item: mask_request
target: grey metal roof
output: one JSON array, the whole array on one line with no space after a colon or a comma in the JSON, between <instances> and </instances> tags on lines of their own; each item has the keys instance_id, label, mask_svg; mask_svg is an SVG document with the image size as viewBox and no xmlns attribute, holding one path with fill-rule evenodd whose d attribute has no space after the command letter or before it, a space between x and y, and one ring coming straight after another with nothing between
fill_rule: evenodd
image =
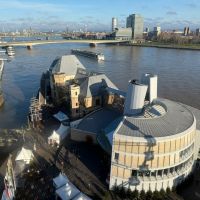
<instances>
[{"instance_id":1,"label":"grey metal roof","mask_svg":"<svg viewBox=\"0 0 200 200\"><path fill-rule=\"evenodd\" d=\"M118 127L117 134L129 136L142 137L148 136L157 137L162 137L174 135L182 132L189 128L193 123L194 121L194 117L192 113L187 107L182 104L178 103L165 99L157 99L157 102L164 104L167 110L168 111L164 114L160 116L154 117L149 117L147 118L139 116L127 116L123 118L122 123L120 123Z\"/></svg>"},{"instance_id":2,"label":"grey metal roof","mask_svg":"<svg viewBox=\"0 0 200 200\"><path fill-rule=\"evenodd\" d=\"M109 79L105 74L95 74L97 75L93 75L86 78L84 82L80 85L80 96L86 97L97 96L98 96L101 91L102 88L108 88L106 87L112 88L117 90L118 89Z\"/></svg>"},{"instance_id":3,"label":"grey metal roof","mask_svg":"<svg viewBox=\"0 0 200 200\"><path fill-rule=\"evenodd\" d=\"M75 55L65 55L55 59L52 64L50 68L50 71L52 71L52 73L64 73L68 75L75 75L81 71L85 72L85 68Z\"/></svg>"},{"instance_id":4,"label":"grey metal roof","mask_svg":"<svg viewBox=\"0 0 200 200\"><path fill-rule=\"evenodd\" d=\"M194 115L196 119L196 122L197 130L200 130L200 110L190 106L183 104L183 105L189 109Z\"/></svg>"},{"instance_id":5,"label":"grey metal roof","mask_svg":"<svg viewBox=\"0 0 200 200\"><path fill-rule=\"evenodd\" d=\"M90 114L83 119L78 126L77 129L81 130L98 134L99 133L109 124L113 121L120 116L121 116L121 114L113 110L109 110L109 109L104 108L102 109Z\"/></svg>"}]
</instances>

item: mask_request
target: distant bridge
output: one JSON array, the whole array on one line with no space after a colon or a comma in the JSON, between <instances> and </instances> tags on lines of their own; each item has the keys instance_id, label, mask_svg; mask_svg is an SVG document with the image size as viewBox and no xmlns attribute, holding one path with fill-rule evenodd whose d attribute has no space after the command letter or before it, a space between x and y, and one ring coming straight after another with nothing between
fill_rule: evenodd
<instances>
[{"instance_id":1,"label":"distant bridge","mask_svg":"<svg viewBox=\"0 0 200 200\"><path fill-rule=\"evenodd\" d=\"M35 45L51 44L68 43L85 43L90 45L91 46L97 46L97 44L114 44L127 43L130 41L126 40L36 40L32 41L20 41L4 42L0 42L0 47L17 46L24 46L30 49Z\"/></svg>"}]
</instances>

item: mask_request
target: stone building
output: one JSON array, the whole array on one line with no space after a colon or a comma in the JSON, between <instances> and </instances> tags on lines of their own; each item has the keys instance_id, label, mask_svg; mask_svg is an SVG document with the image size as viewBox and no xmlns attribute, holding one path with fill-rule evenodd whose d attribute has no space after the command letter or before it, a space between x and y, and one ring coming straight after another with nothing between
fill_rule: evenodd
<instances>
[{"instance_id":1,"label":"stone building","mask_svg":"<svg viewBox=\"0 0 200 200\"><path fill-rule=\"evenodd\" d=\"M97 73L86 71L85 67L79 61L76 56L72 55L66 55L61 57L54 60L50 68L50 74L51 95L54 103L58 105L64 104L65 106L69 105L70 109L71 118L74 119L82 117L87 114L97 109L107 105L110 106L116 101L120 101L121 97L117 96L118 89L109 79L105 74Z\"/></svg>"}]
</instances>

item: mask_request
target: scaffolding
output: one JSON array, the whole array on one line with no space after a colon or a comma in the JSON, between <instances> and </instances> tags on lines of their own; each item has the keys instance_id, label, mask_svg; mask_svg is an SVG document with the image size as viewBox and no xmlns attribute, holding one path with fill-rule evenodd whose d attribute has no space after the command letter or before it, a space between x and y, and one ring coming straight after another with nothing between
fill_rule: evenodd
<instances>
[{"instance_id":1,"label":"scaffolding","mask_svg":"<svg viewBox=\"0 0 200 200\"><path fill-rule=\"evenodd\" d=\"M33 125L33 129L35 127L35 123L40 122L42 119L42 111L41 106L38 99L35 97L33 97L32 99L31 97L29 110L30 112L30 121L31 121Z\"/></svg>"}]
</instances>

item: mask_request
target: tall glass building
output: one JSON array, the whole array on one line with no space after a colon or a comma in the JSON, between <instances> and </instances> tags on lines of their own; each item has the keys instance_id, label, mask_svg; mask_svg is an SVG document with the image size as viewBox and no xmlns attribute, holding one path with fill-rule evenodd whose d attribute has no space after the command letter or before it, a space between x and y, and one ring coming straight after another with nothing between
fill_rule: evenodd
<instances>
[{"instance_id":1,"label":"tall glass building","mask_svg":"<svg viewBox=\"0 0 200 200\"><path fill-rule=\"evenodd\" d=\"M127 28L131 27L132 29L132 39L143 39L143 34L144 24L144 20L142 16L138 14L131 14L133 15L129 15L127 18L126 26Z\"/></svg>"}]
</instances>

